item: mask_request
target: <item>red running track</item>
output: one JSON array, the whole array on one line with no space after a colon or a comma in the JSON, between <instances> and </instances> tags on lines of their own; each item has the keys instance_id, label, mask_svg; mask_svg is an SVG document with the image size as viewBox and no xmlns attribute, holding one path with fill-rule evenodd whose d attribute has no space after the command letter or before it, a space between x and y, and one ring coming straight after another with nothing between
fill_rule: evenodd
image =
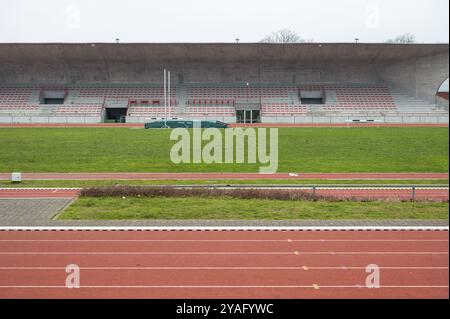
<instances>
[{"instance_id":1,"label":"red running track","mask_svg":"<svg viewBox=\"0 0 450 319\"><path fill-rule=\"evenodd\" d=\"M309 179L332 180L424 180L449 179L449 173L299 173L295 175L287 173L268 174L246 173L23 173L21 177L25 180L300 180ZM0 180L11 180L11 174L9 173L0 173Z\"/></svg>"},{"instance_id":2,"label":"red running track","mask_svg":"<svg viewBox=\"0 0 450 319\"><path fill-rule=\"evenodd\" d=\"M410 189L355 189L346 189L338 188L336 189L317 189L315 194L319 195L332 196L341 199L346 199L351 198L357 200L373 199L376 200L409 200L413 198L412 190ZM6 199L9 198L73 198L79 195L80 190L76 189L0 189L0 198ZM415 197L418 200L443 201L449 200L449 193L448 189L423 189L417 188Z\"/></svg>"},{"instance_id":3,"label":"red running track","mask_svg":"<svg viewBox=\"0 0 450 319\"><path fill-rule=\"evenodd\" d=\"M229 299L252 298L258 299L341 298L449 298L449 236L447 231L322 231L260 232L240 231L236 232L140 231L119 232L69 231L39 231L15 232L0 232L0 298L130 298ZM367 265L377 265L380 269L380 288L368 289L365 284L367 276L366 269ZM67 265L77 265L80 270L80 288L70 289L66 287Z\"/></svg>"},{"instance_id":4,"label":"red running track","mask_svg":"<svg viewBox=\"0 0 450 319\"><path fill-rule=\"evenodd\" d=\"M357 200L363 200L367 199L372 200L409 200L413 199L413 193L412 189L391 189L385 188L387 189L318 189L315 194L319 195L332 196L341 199L347 199L349 198ZM416 189L415 196L415 200L444 201L449 201L449 189Z\"/></svg>"}]
</instances>

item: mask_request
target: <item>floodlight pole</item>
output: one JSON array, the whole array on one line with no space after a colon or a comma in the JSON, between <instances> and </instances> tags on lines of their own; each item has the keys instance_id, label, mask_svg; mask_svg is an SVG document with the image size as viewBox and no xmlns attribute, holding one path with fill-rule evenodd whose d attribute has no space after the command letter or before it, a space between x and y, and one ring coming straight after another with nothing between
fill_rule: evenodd
<instances>
[{"instance_id":1,"label":"floodlight pole","mask_svg":"<svg viewBox=\"0 0 450 319\"><path fill-rule=\"evenodd\" d=\"M164 69L164 104L165 116L163 128L167 128L168 127L167 124L167 71L168 70Z\"/></svg>"},{"instance_id":2,"label":"floodlight pole","mask_svg":"<svg viewBox=\"0 0 450 319\"><path fill-rule=\"evenodd\" d=\"M170 118L171 116L171 73L172 72L168 71L168 112ZM167 116L166 117L167 119Z\"/></svg>"},{"instance_id":3,"label":"floodlight pole","mask_svg":"<svg viewBox=\"0 0 450 319\"><path fill-rule=\"evenodd\" d=\"M166 78L166 69L164 69L164 85L163 83L164 89L164 110L166 110L167 97Z\"/></svg>"}]
</instances>

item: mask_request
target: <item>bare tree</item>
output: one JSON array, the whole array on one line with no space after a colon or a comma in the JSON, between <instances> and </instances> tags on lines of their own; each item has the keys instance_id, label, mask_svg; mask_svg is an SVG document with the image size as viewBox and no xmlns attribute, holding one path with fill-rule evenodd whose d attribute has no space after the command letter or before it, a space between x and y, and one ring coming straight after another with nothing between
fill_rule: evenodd
<instances>
[{"instance_id":1,"label":"bare tree","mask_svg":"<svg viewBox=\"0 0 450 319\"><path fill-rule=\"evenodd\" d=\"M265 38L260 41L263 43L304 43L305 41L294 31L287 29L283 29L266 36Z\"/></svg>"},{"instance_id":2,"label":"bare tree","mask_svg":"<svg viewBox=\"0 0 450 319\"><path fill-rule=\"evenodd\" d=\"M412 44L417 42L416 40L416 36L412 34L408 33L406 33L396 37L395 39L390 39L386 42L388 43L401 44Z\"/></svg>"}]
</instances>

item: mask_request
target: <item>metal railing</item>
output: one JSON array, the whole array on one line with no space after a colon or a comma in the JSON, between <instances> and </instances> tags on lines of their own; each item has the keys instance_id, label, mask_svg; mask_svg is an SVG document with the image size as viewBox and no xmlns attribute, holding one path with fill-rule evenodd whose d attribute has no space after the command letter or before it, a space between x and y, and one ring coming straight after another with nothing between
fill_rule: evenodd
<instances>
[{"instance_id":1,"label":"metal railing","mask_svg":"<svg viewBox=\"0 0 450 319\"><path fill-rule=\"evenodd\" d=\"M387 185L377 184L306 184L302 185L290 184L230 184L227 185L221 184L211 184L209 185L159 185L156 187L163 187L188 188L192 189L196 188L217 189L243 189L290 190L305 190L310 192L314 196L317 191L334 189L343 190L410 190L410 199L414 202L417 198L417 190L449 190L449 184L436 184L428 185L424 184L418 185L411 185L401 184L395 185L391 184Z\"/></svg>"}]
</instances>

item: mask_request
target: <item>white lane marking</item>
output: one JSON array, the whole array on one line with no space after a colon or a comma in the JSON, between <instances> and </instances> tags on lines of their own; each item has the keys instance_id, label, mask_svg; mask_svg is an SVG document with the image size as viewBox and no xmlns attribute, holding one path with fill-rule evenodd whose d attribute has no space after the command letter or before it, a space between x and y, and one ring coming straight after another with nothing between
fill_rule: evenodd
<instances>
[{"instance_id":1,"label":"white lane marking","mask_svg":"<svg viewBox=\"0 0 450 319\"><path fill-rule=\"evenodd\" d=\"M72 199L76 197L76 195L71 196L66 194L62 195L58 194L58 195L56 198L54 195L46 194L46 196L35 196L31 195L26 197L24 196L19 197L13 196L4 197L0 197L1 200L37 200L35 199L44 200L65 199ZM0 228L0 231L2 231L2 228Z\"/></svg>"},{"instance_id":2,"label":"white lane marking","mask_svg":"<svg viewBox=\"0 0 450 319\"><path fill-rule=\"evenodd\" d=\"M0 239L0 242L89 242L140 242L155 242L160 243L169 242L184 243L199 242L203 243L214 242L227 242L236 243L247 242L252 243L265 242L281 243L304 242L449 242L449 239L412 239L408 240L394 239L316 239L303 239L275 240L252 240L238 239L234 240L218 239L207 239L203 240L187 239L186 240L182 239L179 240L173 239L111 239Z\"/></svg>"},{"instance_id":3,"label":"white lane marking","mask_svg":"<svg viewBox=\"0 0 450 319\"><path fill-rule=\"evenodd\" d=\"M190 189L203 188L207 189L230 190L251 189L274 190L309 190L315 187L310 185L300 186L302 185L291 187L292 186L269 187L247 186L243 187L235 186L231 187L223 186L197 186L193 187L172 185L146 185L149 187L171 187L181 189ZM377 186L363 187L353 186L349 187L343 186L336 187L316 186L316 190L389 190L406 190L410 191L413 187L409 186L401 186L395 187ZM24 188L16 187L7 188L0 188L0 191L47 191L60 190L79 191L84 188L72 187L22 187ZM417 185L415 190L449 190L449 187L439 186L434 187L430 186L423 186Z\"/></svg>"},{"instance_id":4,"label":"white lane marking","mask_svg":"<svg viewBox=\"0 0 450 319\"><path fill-rule=\"evenodd\" d=\"M296 271L301 270L305 271L312 270L364 270L368 267L80 267L80 270L294 270ZM396 266L394 267L380 267L380 269L387 270L448 270L450 267L408 267ZM0 270L10 271L11 270L65 270L65 267L0 267Z\"/></svg>"},{"instance_id":5,"label":"white lane marking","mask_svg":"<svg viewBox=\"0 0 450 319\"><path fill-rule=\"evenodd\" d=\"M143 252L137 251L135 252L0 252L0 255L189 255L259 255L330 255L330 252L254 252ZM333 252L334 255L448 255L450 252L391 252Z\"/></svg>"},{"instance_id":6,"label":"white lane marking","mask_svg":"<svg viewBox=\"0 0 450 319\"><path fill-rule=\"evenodd\" d=\"M122 226L112 227L67 226L53 227L45 227L9 226L7 227L0 227L0 231L112 231L110 232L119 231L445 231L449 232L449 226L345 226L339 227L333 226L329 227L325 226L322 227L318 226L256 226L252 227L250 226L238 227L230 226L202 227L191 227L187 226L181 227L168 227L146 226L141 227L137 226L131 227Z\"/></svg>"},{"instance_id":7,"label":"white lane marking","mask_svg":"<svg viewBox=\"0 0 450 319\"><path fill-rule=\"evenodd\" d=\"M0 188L0 191L41 191L60 191L58 190L67 191L79 191L83 189L81 188Z\"/></svg>"},{"instance_id":8,"label":"white lane marking","mask_svg":"<svg viewBox=\"0 0 450 319\"><path fill-rule=\"evenodd\" d=\"M251 187L229 187L223 186L215 187L217 186L195 187L186 187L174 186L174 188L179 189L195 189L202 188L212 190L240 190L244 189L251 190L274 190L311 191L314 186L307 186L285 187L257 187L259 186ZM409 186L389 187L381 186L359 187L355 186L347 187L343 186L339 187L316 186L315 190L331 190L342 191L351 190L349 191L357 190L366 191L364 190L375 191L411 191L413 187ZM426 187L416 186L416 190L449 190L449 187Z\"/></svg>"},{"instance_id":9,"label":"white lane marking","mask_svg":"<svg viewBox=\"0 0 450 319\"><path fill-rule=\"evenodd\" d=\"M247 286L185 286L187 285L179 286L157 286L141 285L139 286L80 286L80 289L315 289L314 285L286 286L253 286L255 285ZM416 285L414 286L381 286L380 289L443 289L450 287L447 285L437 285L433 286L423 285ZM0 289L67 289L67 286L0 286ZM361 289L361 286L357 285L336 285L334 286L320 286L320 288L339 289Z\"/></svg>"},{"instance_id":10,"label":"white lane marking","mask_svg":"<svg viewBox=\"0 0 450 319\"><path fill-rule=\"evenodd\" d=\"M340 188L332 187L316 187L316 190L335 190L339 191L352 190L359 190L390 191L390 190L397 191L411 191L413 187L338 187ZM450 189L447 187L416 187L416 190L442 190L447 191Z\"/></svg>"}]
</instances>

